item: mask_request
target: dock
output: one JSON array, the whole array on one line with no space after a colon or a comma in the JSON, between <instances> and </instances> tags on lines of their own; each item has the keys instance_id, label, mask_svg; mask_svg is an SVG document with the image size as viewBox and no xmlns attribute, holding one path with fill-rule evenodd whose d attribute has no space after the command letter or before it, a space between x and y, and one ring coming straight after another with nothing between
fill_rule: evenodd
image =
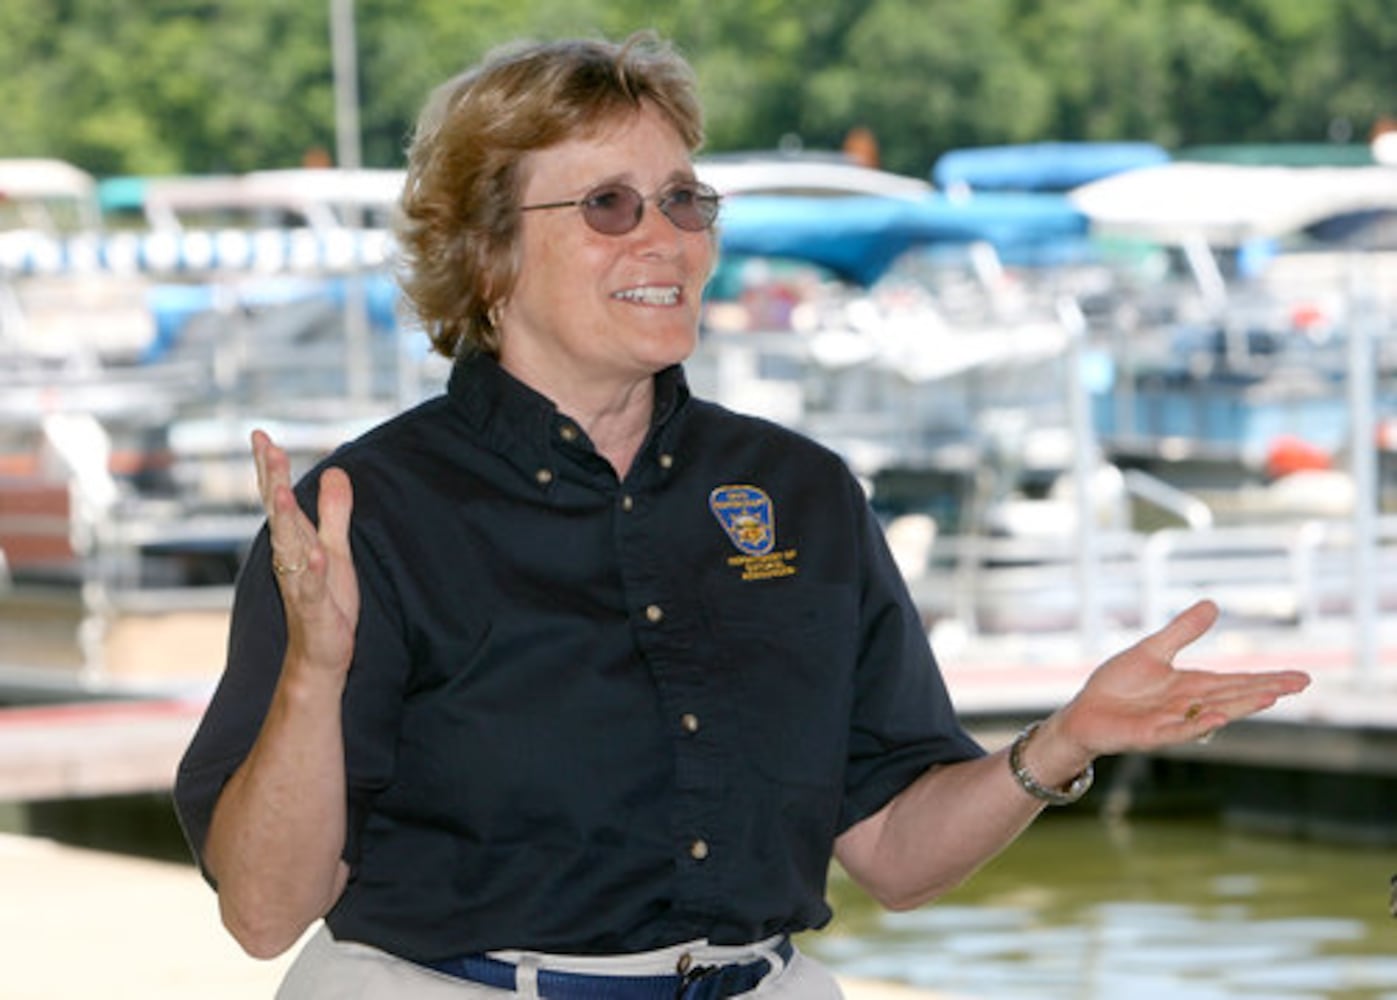
<instances>
[{"instance_id":1,"label":"dock","mask_svg":"<svg viewBox=\"0 0 1397 1000\"><path fill-rule=\"evenodd\" d=\"M1397 642L1385 635L1372 676L1356 679L1350 651L1341 641L1298 643L1292 633L1280 633L1270 642L1250 634L1223 634L1181 654L1180 665L1213 670L1301 669L1314 677L1312 688L1261 715L1225 728L1212 742L1174 748L1160 754L1169 759L1219 765L1363 775L1397 782ZM165 792L171 788L175 768L207 704L208 690L194 691L183 681L168 693L0 708L0 803ZM1071 698L1100 659L1032 636L1020 636L1000 643L984 642L940 654L941 667L960 715L974 735L990 748L1005 745L1026 722L1044 715Z\"/></svg>"},{"instance_id":2,"label":"dock","mask_svg":"<svg viewBox=\"0 0 1397 1000\"><path fill-rule=\"evenodd\" d=\"M1375 846L1397 846L1397 632L1387 622L1370 665L1359 665L1343 630L1302 637L1294 631L1218 630L1178 656L1178 666L1218 671L1303 670L1314 679L1310 688L1265 712L1226 727L1206 742L1180 745L1146 755L1115 756L1098 762L1096 786L1080 806L1116 816L1187 811L1212 813L1231 826L1260 833ZM962 718L980 742L991 748L1007 744L1023 725L1069 700L1101 659L1067 655L1032 637L1018 636L998 644L977 642L973 649L942 657L943 672ZM1124 647L1129 640L1107 643L1101 656Z\"/></svg>"},{"instance_id":3,"label":"dock","mask_svg":"<svg viewBox=\"0 0 1397 1000\"><path fill-rule=\"evenodd\" d=\"M207 702L202 699L122 699L0 709L0 801L27 801L92 797L169 791L180 754L191 738Z\"/></svg>"}]
</instances>

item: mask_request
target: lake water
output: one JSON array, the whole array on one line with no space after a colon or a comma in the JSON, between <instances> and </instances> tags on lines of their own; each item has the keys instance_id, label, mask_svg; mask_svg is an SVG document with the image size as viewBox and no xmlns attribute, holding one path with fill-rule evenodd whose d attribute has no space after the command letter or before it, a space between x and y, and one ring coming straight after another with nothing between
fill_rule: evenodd
<instances>
[{"instance_id":1,"label":"lake water","mask_svg":"<svg viewBox=\"0 0 1397 1000\"><path fill-rule=\"evenodd\" d=\"M1389 879L1397 869L1397 855L1390 849L1360 848L1243 834L1204 820L1107 821L1096 815L1058 813L1044 818L964 886L931 905L909 913L884 914L840 873L831 886L837 917L826 931L804 937L800 946L846 974L899 981L969 1000L1308 1000L1397 1000L1397 921L1389 913Z\"/></svg>"}]
</instances>

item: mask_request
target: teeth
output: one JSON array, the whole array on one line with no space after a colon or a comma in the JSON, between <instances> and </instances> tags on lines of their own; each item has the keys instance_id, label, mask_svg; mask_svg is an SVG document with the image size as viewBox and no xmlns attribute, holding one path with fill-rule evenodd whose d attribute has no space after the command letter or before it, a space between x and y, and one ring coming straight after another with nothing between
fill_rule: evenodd
<instances>
[{"instance_id":1,"label":"teeth","mask_svg":"<svg viewBox=\"0 0 1397 1000\"><path fill-rule=\"evenodd\" d=\"M678 286L644 286L646 287L633 288L615 293L613 297L627 301L650 305L673 305L678 302L680 295L680 290Z\"/></svg>"}]
</instances>

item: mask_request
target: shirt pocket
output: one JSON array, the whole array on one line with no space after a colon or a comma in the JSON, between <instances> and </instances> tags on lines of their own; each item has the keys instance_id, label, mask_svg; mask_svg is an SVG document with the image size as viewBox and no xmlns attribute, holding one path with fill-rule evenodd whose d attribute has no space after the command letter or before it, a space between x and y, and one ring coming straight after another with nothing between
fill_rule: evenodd
<instances>
[{"instance_id":1,"label":"shirt pocket","mask_svg":"<svg viewBox=\"0 0 1397 1000\"><path fill-rule=\"evenodd\" d=\"M705 602L708 620L721 657L723 679L730 685L745 759L758 774L782 784L833 789L842 785L853 699L852 683L857 648L855 602L848 588L828 584L784 583L770 586L725 581L707 588Z\"/></svg>"}]
</instances>

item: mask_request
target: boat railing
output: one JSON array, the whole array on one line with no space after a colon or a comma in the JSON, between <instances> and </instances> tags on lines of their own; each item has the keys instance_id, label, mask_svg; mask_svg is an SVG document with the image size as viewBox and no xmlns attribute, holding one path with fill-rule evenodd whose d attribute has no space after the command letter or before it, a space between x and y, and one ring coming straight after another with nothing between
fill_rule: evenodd
<instances>
[{"instance_id":1,"label":"boat railing","mask_svg":"<svg viewBox=\"0 0 1397 1000\"><path fill-rule=\"evenodd\" d=\"M236 228L160 231L85 232L66 236L35 232L20 233L0 245L0 274L13 277L92 275L201 277L224 274L251 276L337 274L386 267L393 254L393 240L388 230L339 227L319 230L308 226L250 229Z\"/></svg>"},{"instance_id":2,"label":"boat railing","mask_svg":"<svg viewBox=\"0 0 1397 1000\"><path fill-rule=\"evenodd\" d=\"M1069 631L1077 627L1080 592L1073 584L1079 551L1071 534L1009 536L968 533L936 536L925 570L908 574L908 584L923 619L929 628L952 622L969 635L1015 632L1037 633ZM1138 566L1144 537L1131 532L1111 531L1097 534L1094 584L1103 596L1104 615L1120 627L1134 626L1139 620Z\"/></svg>"},{"instance_id":3,"label":"boat railing","mask_svg":"<svg viewBox=\"0 0 1397 1000\"><path fill-rule=\"evenodd\" d=\"M1105 626L1121 629L1154 629L1198 598L1215 599L1228 619L1260 626L1311 630L1352 610L1355 581L1354 530L1347 521L1314 519L1279 525L1165 528L1151 533L1104 531L1095 536L1091 565L1083 565L1082 551L1072 531L1052 537L988 537L965 535L936 537L925 570L909 574L909 586L929 627L950 619L971 635L1016 632L1066 632L1078 629L1085 587L1098 597ZM1381 609L1397 607L1397 516L1387 515L1376 520L1373 586Z\"/></svg>"}]
</instances>

